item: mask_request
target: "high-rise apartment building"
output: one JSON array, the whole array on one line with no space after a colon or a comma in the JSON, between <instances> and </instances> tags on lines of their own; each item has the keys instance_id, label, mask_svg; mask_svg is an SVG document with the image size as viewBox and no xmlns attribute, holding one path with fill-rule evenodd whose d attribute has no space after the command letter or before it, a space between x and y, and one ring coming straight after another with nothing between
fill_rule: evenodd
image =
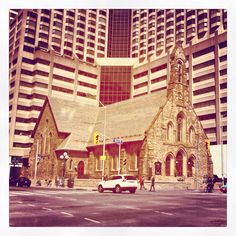
<instances>
[{"instance_id":1,"label":"high-rise apartment building","mask_svg":"<svg viewBox=\"0 0 236 236\"><path fill-rule=\"evenodd\" d=\"M182 43L188 60L187 65L190 80L188 80L192 103L212 144L218 144L227 143L227 12L223 9L124 9L27 9L27 10L10 10L9 53L9 88L10 155L14 157L27 157L32 143L31 134L43 105L46 96L62 97L67 100L84 102L90 104L99 104L99 99L104 105L164 89L169 79L169 70L168 65L170 49L178 42Z\"/></svg>"}]
</instances>

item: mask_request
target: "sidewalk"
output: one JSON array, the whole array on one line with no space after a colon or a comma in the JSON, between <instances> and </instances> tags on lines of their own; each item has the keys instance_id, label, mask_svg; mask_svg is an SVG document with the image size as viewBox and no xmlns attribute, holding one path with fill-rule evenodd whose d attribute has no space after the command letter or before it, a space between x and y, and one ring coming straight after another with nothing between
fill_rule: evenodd
<instances>
[{"instance_id":1,"label":"sidewalk","mask_svg":"<svg viewBox=\"0 0 236 236\"><path fill-rule=\"evenodd\" d=\"M32 186L29 188L37 189L52 190L57 190L61 191L65 190L69 191L68 190L76 191L74 190L89 191L97 191L97 188L95 187L76 187L70 188L66 186L64 187L48 186L49 187L45 186Z\"/></svg>"},{"instance_id":2,"label":"sidewalk","mask_svg":"<svg viewBox=\"0 0 236 236\"><path fill-rule=\"evenodd\" d=\"M97 188L95 187L78 187L70 188L66 186L64 187L48 186L49 187L45 186L38 186L32 185L30 188L24 187L19 188L19 187L10 186L9 189L9 190L30 189L46 190L53 191L51 190L64 191L97 191Z\"/></svg>"}]
</instances>

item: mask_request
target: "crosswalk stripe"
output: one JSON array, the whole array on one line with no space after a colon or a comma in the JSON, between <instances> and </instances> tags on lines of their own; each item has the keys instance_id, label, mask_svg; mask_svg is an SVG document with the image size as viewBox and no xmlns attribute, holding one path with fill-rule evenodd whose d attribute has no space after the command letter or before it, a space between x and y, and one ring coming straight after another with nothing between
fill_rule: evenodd
<instances>
[{"instance_id":1,"label":"crosswalk stripe","mask_svg":"<svg viewBox=\"0 0 236 236\"><path fill-rule=\"evenodd\" d=\"M62 214L69 216L73 216L74 215L66 212L59 212Z\"/></svg>"},{"instance_id":2,"label":"crosswalk stripe","mask_svg":"<svg viewBox=\"0 0 236 236\"><path fill-rule=\"evenodd\" d=\"M100 222L92 219L86 218L84 218L85 220L90 221L94 223L98 223L96 224L102 223Z\"/></svg>"}]
</instances>

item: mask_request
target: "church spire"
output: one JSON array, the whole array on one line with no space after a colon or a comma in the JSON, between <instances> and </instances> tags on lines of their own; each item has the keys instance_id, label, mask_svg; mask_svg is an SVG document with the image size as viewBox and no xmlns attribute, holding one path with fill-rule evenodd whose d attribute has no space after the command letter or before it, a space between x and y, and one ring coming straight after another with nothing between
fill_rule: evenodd
<instances>
[{"instance_id":1,"label":"church spire","mask_svg":"<svg viewBox=\"0 0 236 236\"><path fill-rule=\"evenodd\" d=\"M170 79L168 85L167 92L168 96L174 92L174 91L180 95L180 94L184 95L189 95L188 92L187 78L186 65L186 60L183 48L181 44L177 43L169 57L170 69Z\"/></svg>"}]
</instances>

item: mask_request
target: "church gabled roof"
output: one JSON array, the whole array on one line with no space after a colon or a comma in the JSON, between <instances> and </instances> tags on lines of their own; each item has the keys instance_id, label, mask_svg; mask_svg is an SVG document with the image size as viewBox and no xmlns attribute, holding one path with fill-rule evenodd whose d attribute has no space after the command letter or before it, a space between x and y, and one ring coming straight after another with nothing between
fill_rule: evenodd
<instances>
[{"instance_id":1,"label":"church gabled roof","mask_svg":"<svg viewBox=\"0 0 236 236\"><path fill-rule=\"evenodd\" d=\"M89 138L94 126L99 111L99 107L92 105L85 104L77 102L70 101L57 98L50 97L48 100L59 132L69 133L69 135L57 148L57 150L63 150L68 149L85 151Z\"/></svg>"},{"instance_id":2,"label":"church gabled roof","mask_svg":"<svg viewBox=\"0 0 236 236\"><path fill-rule=\"evenodd\" d=\"M154 93L123 101L106 106L106 136L110 138L106 140L106 143L112 143L113 138L121 137L124 142L136 141L143 140L145 132L158 112L160 107L163 106L166 101L166 90L162 90ZM88 146L93 146L93 134L96 130L103 135L104 119L104 108L66 100L50 97L48 100L59 132L69 133L68 137L57 147L57 150L71 150L86 151Z\"/></svg>"},{"instance_id":3,"label":"church gabled roof","mask_svg":"<svg viewBox=\"0 0 236 236\"><path fill-rule=\"evenodd\" d=\"M150 94L127 100L109 105L106 106L106 134L107 138L106 143L112 143L112 139L115 138L121 137L124 142L143 140L146 129L147 129L157 113L158 113L160 106L163 106L166 100L166 90L162 90L155 93ZM104 108L100 108L96 123L94 127L94 132L97 131L103 135L104 119ZM90 138L89 145L93 145L93 135L91 134Z\"/></svg>"}]
</instances>

